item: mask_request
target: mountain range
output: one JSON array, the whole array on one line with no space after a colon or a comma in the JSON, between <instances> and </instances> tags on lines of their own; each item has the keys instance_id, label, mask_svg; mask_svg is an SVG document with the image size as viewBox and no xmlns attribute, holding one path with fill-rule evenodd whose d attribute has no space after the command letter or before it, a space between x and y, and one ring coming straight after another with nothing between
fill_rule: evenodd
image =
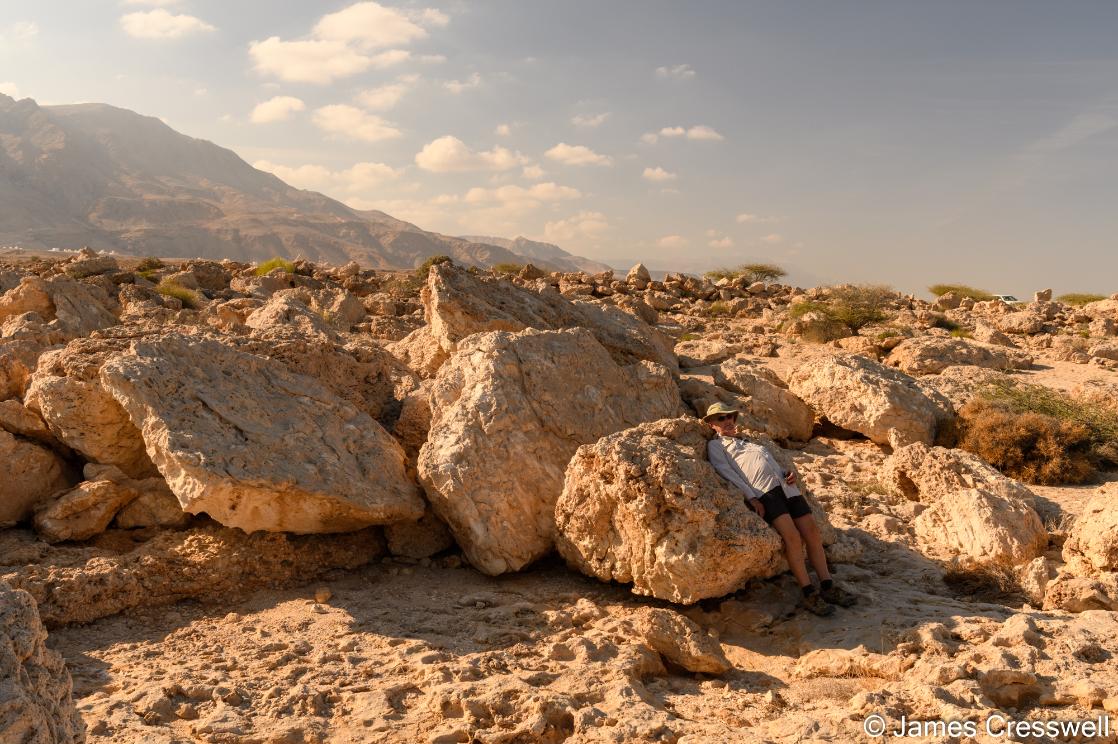
<instances>
[{"instance_id":1,"label":"mountain range","mask_svg":"<svg viewBox=\"0 0 1118 744\"><path fill-rule=\"evenodd\" d=\"M159 119L101 103L41 106L29 98L19 100L0 94L0 243L32 248L76 248L84 245L142 256L226 258L252 262L278 256L339 264L354 260L368 268L411 269L432 255L447 255L465 266L531 262L545 269L603 271L608 266L572 255L556 246L524 239L456 237L430 232L376 210L356 210L317 192L296 189L271 174L252 167L231 150L176 132Z\"/></svg>"}]
</instances>

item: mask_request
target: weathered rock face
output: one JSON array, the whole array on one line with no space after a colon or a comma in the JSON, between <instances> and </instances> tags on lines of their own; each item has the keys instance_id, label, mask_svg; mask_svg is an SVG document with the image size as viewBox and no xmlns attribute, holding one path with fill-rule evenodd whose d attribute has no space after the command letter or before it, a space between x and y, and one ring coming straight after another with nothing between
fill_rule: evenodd
<instances>
[{"instance_id":1,"label":"weathered rock face","mask_svg":"<svg viewBox=\"0 0 1118 744\"><path fill-rule=\"evenodd\" d=\"M255 310L247 316L244 324L251 328L261 330L276 328L293 328L303 335L330 338L334 333L320 314L314 312L294 293L298 290L283 290L272 295L263 306Z\"/></svg>"},{"instance_id":2,"label":"weathered rock face","mask_svg":"<svg viewBox=\"0 0 1118 744\"><path fill-rule=\"evenodd\" d=\"M724 362L714 369L713 379L721 387L749 396L748 413L761 422L764 432L775 439L810 440L816 414L805 403L789 391L783 382L770 370L758 363L739 358Z\"/></svg>"},{"instance_id":3,"label":"weathered rock face","mask_svg":"<svg viewBox=\"0 0 1118 744\"><path fill-rule=\"evenodd\" d=\"M943 398L934 399L924 392L912 377L863 357L854 355L812 357L794 371L788 381L789 389L819 414L838 426L863 434L876 443L900 446L914 442L929 444L934 440L938 422L950 416L950 404Z\"/></svg>"},{"instance_id":4,"label":"weathered rock face","mask_svg":"<svg viewBox=\"0 0 1118 744\"><path fill-rule=\"evenodd\" d=\"M85 480L72 489L60 493L40 505L35 514L34 523L35 529L44 540L51 542L70 540L86 540L103 532L118 514L141 497L150 494L169 496L170 492L161 477L133 480L113 466L87 464L84 470ZM172 496L172 501L180 521L184 514ZM149 506L154 503L148 498Z\"/></svg>"},{"instance_id":5,"label":"weathered rock face","mask_svg":"<svg viewBox=\"0 0 1118 744\"><path fill-rule=\"evenodd\" d=\"M932 447L916 443L896 450L885 462L882 479L884 485L895 494L927 504L932 504L957 491L968 489L981 489L999 497L1031 504L1036 500L1036 496L1025 484L1007 477L975 455L963 450Z\"/></svg>"},{"instance_id":6,"label":"weathered rock face","mask_svg":"<svg viewBox=\"0 0 1118 744\"><path fill-rule=\"evenodd\" d=\"M1043 553L1047 545L1047 534L1035 512L1024 502L999 497L986 491L975 489L963 489L944 494L929 508L920 513L914 524L916 536L922 547L932 553L941 552L958 557L963 563L1004 565L1011 566L1027 563Z\"/></svg>"},{"instance_id":7,"label":"weathered rock face","mask_svg":"<svg viewBox=\"0 0 1118 744\"><path fill-rule=\"evenodd\" d=\"M973 366L949 366L938 374L920 378L916 380L922 389L933 397L937 395L947 399L955 410L959 410L969 402L985 387L993 383L1002 384L1012 384L1012 378L1001 372Z\"/></svg>"},{"instance_id":8,"label":"weathered rock face","mask_svg":"<svg viewBox=\"0 0 1118 744\"><path fill-rule=\"evenodd\" d=\"M64 462L53 451L0 430L0 527L11 526L30 517L34 507L59 490L69 487L73 481Z\"/></svg>"},{"instance_id":9,"label":"weathered rock face","mask_svg":"<svg viewBox=\"0 0 1118 744\"><path fill-rule=\"evenodd\" d=\"M1118 484L1110 483L1099 489L1088 502L1083 512L1077 519L1063 547L1063 556L1070 570L1085 576L1093 576L1103 572L1118 572Z\"/></svg>"},{"instance_id":10,"label":"weathered rock face","mask_svg":"<svg viewBox=\"0 0 1118 744\"><path fill-rule=\"evenodd\" d=\"M453 351L461 340L474 333L485 331L518 331L528 328L547 330L580 327L588 329L619 364L627 364L642 360L658 362L674 372L677 366L670 339L633 316L613 306L589 302L574 302L563 297L549 288L537 293L521 288L506 281L475 276L447 264L438 264L431 268L423 295L425 314L432 334L446 352Z\"/></svg>"},{"instance_id":11,"label":"weathered rock face","mask_svg":"<svg viewBox=\"0 0 1118 744\"><path fill-rule=\"evenodd\" d=\"M418 472L436 513L445 520L474 567L492 575L518 569L549 552L554 540L554 504L562 490L564 469L578 446L643 421L678 415L680 403L675 384L666 368L646 362L620 367L587 329L560 331L493 332L478 334L460 343L458 351L442 366L431 391L432 420L430 434L419 455Z\"/></svg>"},{"instance_id":12,"label":"weathered rock face","mask_svg":"<svg viewBox=\"0 0 1118 744\"><path fill-rule=\"evenodd\" d=\"M1032 365L1031 355L1019 350L970 342L963 339L923 336L905 340L892 350L885 360L886 364L899 369L909 375L923 375L936 374L951 366L966 365L999 370L1026 369Z\"/></svg>"},{"instance_id":13,"label":"weathered rock face","mask_svg":"<svg viewBox=\"0 0 1118 744\"><path fill-rule=\"evenodd\" d=\"M601 438L597 443L581 446L567 467L564 487L555 509L558 549L569 564L591 577L631 584L634 593L686 604L705 598L721 596L738 589L747 579L776 575L782 568L781 539L746 504L744 498L716 474L706 457L707 436L703 425L694 418L654 421Z\"/></svg>"},{"instance_id":14,"label":"weathered rock face","mask_svg":"<svg viewBox=\"0 0 1118 744\"><path fill-rule=\"evenodd\" d=\"M155 469L146 452L139 431L110 393L103 388L98 377L100 367L111 355L127 348L130 340L111 338L95 339L88 338L72 341L64 348L45 353L40 359L27 392L26 399L27 406L40 414L55 437L91 462L115 466L132 477L146 477L155 474Z\"/></svg>"},{"instance_id":15,"label":"weathered rock face","mask_svg":"<svg viewBox=\"0 0 1118 744\"><path fill-rule=\"evenodd\" d=\"M84 724L73 702L71 678L62 657L45 646L47 634L42 624L33 598L27 592L15 589L0 580L0 741L24 744L75 744L84 741Z\"/></svg>"},{"instance_id":16,"label":"weathered rock face","mask_svg":"<svg viewBox=\"0 0 1118 744\"><path fill-rule=\"evenodd\" d=\"M215 341L173 334L135 343L131 351L112 358L101 368L101 381L140 428L147 451L186 511L193 513L206 512L217 521L249 531L260 530L306 533L348 531L369 525L419 519L424 504L404 472L404 452L379 424L311 378L294 374L279 362L236 351Z\"/></svg>"},{"instance_id":17,"label":"weathered rock face","mask_svg":"<svg viewBox=\"0 0 1118 744\"><path fill-rule=\"evenodd\" d=\"M409 334L399 341L387 344L386 348L416 374L424 379L432 378L449 356L432 334L430 326L424 325Z\"/></svg>"}]
</instances>

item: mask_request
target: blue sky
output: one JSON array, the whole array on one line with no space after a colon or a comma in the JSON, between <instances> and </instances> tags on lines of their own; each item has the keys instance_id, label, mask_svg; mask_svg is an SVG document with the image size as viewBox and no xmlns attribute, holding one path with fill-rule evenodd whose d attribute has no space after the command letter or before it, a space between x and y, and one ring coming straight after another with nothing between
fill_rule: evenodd
<instances>
[{"instance_id":1,"label":"blue sky","mask_svg":"<svg viewBox=\"0 0 1118 744\"><path fill-rule=\"evenodd\" d=\"M49 103L102 101L160 117L179 131L219 143L298 186L322 191L359 208L374 208L448 234L526 235L607 262L691 270L761 259L786 265L801 283L873 280L915 292L936 281L963 281L1021 295L1046 285L1064 291L1118 292L1118 2L600 2L318 3L188 0L81 2L7 0L0 9L0 91Z\"/></svg>"}]
</instances>

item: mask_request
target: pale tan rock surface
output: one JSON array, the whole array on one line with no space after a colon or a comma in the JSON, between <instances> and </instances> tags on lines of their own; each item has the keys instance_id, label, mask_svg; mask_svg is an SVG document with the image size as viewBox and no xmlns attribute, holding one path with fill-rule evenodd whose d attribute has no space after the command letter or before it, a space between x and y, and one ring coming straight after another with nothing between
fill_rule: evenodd
<instances>
[{"instance_id":1,"label":"pale tan rock surface","mask_svg":"<svg viewBox=\"0 0 1118 744\"><path fill-rule=\"evenodd\" d=\"M555 507L558 549L572 567L601 580L631 584L634 593L686 604L731 593L750 579L776 575L782 564L780 539L746 503L744 498L717 474L705 456L708 438L704 426L693 417L650 422L602 438L598 442L580 447L567 466L563 491Z\"/></svg>"},{"instance_id":2,"label":"pale tan rock surface","mask_svg":"<svg viewBox=\"0 0 1118 744\"><path fill-rule=\"evenodd\" d=\"M136 343L129 352L114 357L101 368L101 380L140 428L149 455L187 512L205 512L223 524L244 529L303 533L347 531L371 525L419 518L423 503L405 472L403 450L380 425L309 377L294 374L279 362L236 351L212 340L173 334Z\"/></svg>"},{"instance_id":3,"label":"pale tan rock surface","mask_svg":"<svg viewBox=\"0 0 1118 744\"><path fill-rule=\"evenodd\" d=\"M418 521L410 522L398 522L385 526L384 533L388 552L393 555L416 559L428 558L453 547L455 543L447 525L436 515L429 508Z\"/></svg>"},{"instance_id":4,"label":"pale tan rock surface","mask_svg":"<svg viewBox=\"0 0 1118 744\"><path fill-rule=\"evenodd\" d=\"M440 367L448 357L447 353L435 338L429 325L424 325L409 334L401 340L387 344L386 348L414 372L422 378L427 379L434 377Z\"/></svg>"},{"instance_id":5,"label":"pale tan rock surface","mask_svg":"<svg viewBox=\"0 0 1118 744\"><path fill-rule=\"evenodd\" d=\"M46 646L47 634L40 619L34 599L26 592L14 588L0 580L0 741L13 744L78 744L84 740L84 725L73 701L71 676L61 655Z\"/></svg>"},{"instance_id":6,"label":"pale tan rock surface","mask_svg":"<svg viewBox=\"0 0 1118 744\"><path fill-rule=\"evenodd\" d=\"M180 523L183 513L161 477L133 480L113 466L86 464L84 471L85 480L72 489L60 493L40 504L35 513L34 526L39 535L49 542L85 540L102 533L120 512L144 496L152 494L146 501L148 508L159 505L152 497L171 497L178 519L167 519L167 524ZM164 506L159 516L168 517L168 510ZM151 524L161 524L160 519L155 519Z\"/></svg>"},{"instance_id":7,"label":"pale tan rock surface","mask_svg":"<svg viewBox=\"0 0 1118 744\"><path fill-rule=\"evenodd\" d=\"M1118 572L1118 484L1110 483L1097 490L1075 522L1064 544L1063 555L1071 570L1082 575L1091 576L1104 572Z\"/></svg>"},{"instance_id":8,"label":"pale tan rock surface","mask_svg":"<svg viewBox=\"0 0 1118 744\"><path fill-rule=\"evenodd\" d=\"M885 364L913 376L936 374L951 366L967 365L1003 371L1013 369L1027 369L1034 363L1030 355L1019 350L973 342L964 339L923 336L905 340L892 350L885 360Z\"/></svg>"},{"instance_id":9,"label":"pale tan rock surface","mask_svg":"<svg viewBox=\"0 0 1118 744\"><path fill-rule=\"evenodd\" d=\"M916 443L895 450L885 463L881 479L886 488L897 495L927 504L931 504L955 492L966 489L981 489L999 497L1031 504L1036 500L1036 495L1027 485L1006 476L972 453L958 449L949 449Z\"/></svg>"},{"instance_id":10,"label":"pale tan rock surface","mask_svg":"<svg viewBox=\"0 0 1118 744\"><path fill-rule=\"evenodd\" d=\"M384 543L378 528L327 536L268 533L247 534L240 530L209 526L179 532L167 531L129 551L114 555L95 555L84 560L67 555L56 566L48 561L18 568L0 566L0 579L29 592L38 604L41 618L48 627L77 622L87 622L137 607L170 604L186 598L222 600L244 595L256 589L308 582L330 569L359 567L384 555Z\"/></svg>"},{"instance_id":11,"label":"pale tan rock surface","mask_svg":"<svg viewBox=\"0 0 1118 744\"><path fill-rule=\"evenodd\" d=\"M117 512L113 522L116 527L123 529L151 527L175 527L185 525L191 518L182 508L177 499L161 477L141 481L140 495Z\"/></svg>"},{"instance_id":12,"label":"pale tan rock surface","mask_svg":"<svg viewBox=\"0 0 1118 744\"><path fill-rule=\"evenodd\" d=\"M1012 566L1027 563L1042 554L1047 546L1048 536L1034 510L1023 502L1000 497L989 492L972 488L952 491L943 495L917 517L914 523L916 537L921 546L932 553L942 552L959 557L964 564L994 564Z\"/></svg>"},{"instance_id":13,"label":"pale tan rock surface","mask_svg":"<svg viewBox=\"0 0 1118 744\"><path fill-rule=\"evenodd\" d=\"M0 400L0 428L17 435L57 448L61 445L50 431L42 417L35 411L27 408L18 399Z\"/></svg>"},{"instance_id":14,"label":"pale tan rock surface","mask_svg":"<svg viewBox=\"0 0 1118 744\"><path fill-rule=\"evenodd\" d=\"M775 439L788 439L802 442L810 439L816 415L809 406L788 390L784 382L763 364L752 360L738 358L725 361L714 369L713 378L718 385L734 392L749 396L748 413L761 422L764 433Z\"/></svg>"},{"instance_id":15,"label":"pale tan rock surface","mask_svg":"<svg viewBox=\"0 0 1118 744\"><path fill-rule=\"evenodd\" d=\"M838 426L863 434L876 443L900 446L914 442L931 443L934 439L938 422L947 416L951 405L944 399L932 400L909 375L857 355L832 355L809 358L791 374L788 380L789 389L819 414Z\"/></svg>"},{"instance_id":16,"label":"pale tan rock surface","mask_svg":"<svg viewBox=\"0 0 1118 744\"><path fill-rule=\"evenodd\" d=\"M15 436L0 429L0 527L10 526L25 520L30 517L34 508L59 490L67 488L73 483L65 463L56 453L40 445Z\"/></svg>"},{"instance_id":17,"label":"pale tan rock surface","mask_svg":"<svg viewBox=\"0 0 1118 744\"><path fill-rule=\"evenodd\" d=\"M554 544L554 504L562 490L564 469L578 446L644 421L677 415L680 410L679 394L667 369L648 362L619 367L588 329L573 329L561 331L488 332L466 339L440 370L431 391L432 427L418 458L418 473L435 511L447 524L473 565L491 575L519 569L548 552Z\"/></svg>"},{"instance_id":18,"label":"pale tan rock surface","mask_svg":"<svg viewBox=\"0 0 1118 744\"><path fill-rule=\"evenodd\" d=\"M547 330L580 327L588 329L618 363L627 364L642 360L657 362L675 372L677 364L671 341L667 336L631 315L613 306L567 299L550 289L534 292L514 285L505 280L479 277L447 264L439 264L431 267L423 294L425 315L433 336L445 351L453 351L458 343L471 334L484 331L518 331L528 328Z\"/></svg>"}]
</instances>

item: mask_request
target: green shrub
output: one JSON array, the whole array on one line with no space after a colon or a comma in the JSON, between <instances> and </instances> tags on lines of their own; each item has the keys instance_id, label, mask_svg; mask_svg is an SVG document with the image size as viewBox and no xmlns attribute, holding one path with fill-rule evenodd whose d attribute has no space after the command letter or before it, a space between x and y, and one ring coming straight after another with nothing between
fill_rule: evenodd
<instances>
[{"instance_id":1,"label":"green shrub","mask_svg":"<svg viewBox=\"0 0 1118 744\"><path fill-rule=\"evenodd\" d=\"M984 301L993 299L993 295L984 290L960 284L936 284L929 287L928 291L936 297L952 292L957 294L962 297L972 299L976 301Z\"/></svg>"},{"instance_id":2,"label":"green shrub","mask_svg":"<svg viewBox=\"0 0 1118 744\"><path fill-rule=\"evenodd\" d=\"M281 269L286 273L291 274L295 273L295 263L279 257L275 257L258 265L254 272L258 276L264 276L277 269Z\"/></svg>"},{"instance_id":3,"label":"green shrub","mask_svg":"<svg viewBox=\"0 0 1118 744\"><path fill-rule=\"evenodd\" d=\"M143 270L137 270L135 274L149 281L154 281L158 274L158 269L145 269Z\"/></svg>"},{"instance_id":4,"label":"green shrub","mask_svg":"<svg viewBox=\"0 0 1118 744\"><path fill-rule=\"evenodd\" d=\"M969 339L973 338L973 333L965 328L957 327L950 330L950 335L955 338Z\"/></svg>"},{"instance_id":5,"label":"green shrub","mask_svg":"<svg viewBox=\"0 0 1118 744\"><path fill-rule=\"evenodd\" d=\"M491 271L498 274L518 274L524 267L523 265L510 262L496 263L490 267Z\"/></svg>"},{"instance_id":6,"label":"green shrub","mask_svg":"<svg viewBox=\"0 0 1118 744\"><path fill-rule=\"evenodd\" d=\"M864 326L889 319L890 315L887 311L887 306L896 298L893 288L883 285L843 285L832 290L828 299L830 316L856 333Z\"/></svg>"},{"instance_id":7,"label":"green shrub","mask_svg":"<svg viewBox=\"0 0 1118 744\"><path fill-rule=\"evenodd\" d=\"M942 329L953 333L961 329L961 325L942 314L936 314L933 318L931 325L933 327Z\"/></svg>"},{"instance_id":8,"label":"green shrub","mask_svg":"<svg viewBox=\"0 0 1118 744\"><path fill-rule=\"evenodd\" d=\"M728 268L719 268L707 272L703 275L714 282L723 279L735 280L743 278L750 283L761 281L769 282L784 277L787 273L783 268L772 264L753 263L755 264L744 264L732 269Z\"/></svg>"},{"instance_id":9,"label":"green shrub","mask_svg":"<svg viewBox=\"0 0 1118 744\"><path fill-rule=\"evenodd\" d=\"M177 284L176 282L164 280L156 287L156 291L162 295L176 298L182 302L183 307L190 309L196 309L200 307L202 303L201 297L194 291Z\"/></svg>"},{"instance_id":10,"label":"green shrub","mask_svg":"<svg viewBox=\"0 0 1118 744\"><path fill-rule=\"evenodd\" d=\"M810 300L804 300L798 302L790 307L788 311L788 315L792 320L797 320L809 313L819 313L830 317L829 312L829 307L826 303Z\"/></svg>"},{"instance_id":11,"label":"green shrub","mask_svg":"<svg viewBox=\"0 0 1118 744\"><path fill-rule=\"evenodd\" d=\"M1084 293L1067 293L1056 298L1059 302L1075 306L1081 306L1090 303L1107 299L1106 296L1096 294Z\"/></svg>"},{"instance_id":12,"label":"green shrub","mask_svg":"<svg viewBox=\"0 0 1118 744\"><path fill-rule=\"evenodd\" d=\"M142 274L145 272L152 272L159 269L165 268L165 263L160 259L156 257L145 257L139 262L135 268L135 273Z\"/></svg>"},{"instance_id":13,"label":"green shrub","mask_svg":"<svg viewBox=\"0 0 1118 744\"><path fill-rule=\"evenodd\" d=\"M705 315L713 317L720 316L727 316L731 315L731 309L729 303L722 301L715 301L706 308Z\"/></svg>"}]
</instances>

